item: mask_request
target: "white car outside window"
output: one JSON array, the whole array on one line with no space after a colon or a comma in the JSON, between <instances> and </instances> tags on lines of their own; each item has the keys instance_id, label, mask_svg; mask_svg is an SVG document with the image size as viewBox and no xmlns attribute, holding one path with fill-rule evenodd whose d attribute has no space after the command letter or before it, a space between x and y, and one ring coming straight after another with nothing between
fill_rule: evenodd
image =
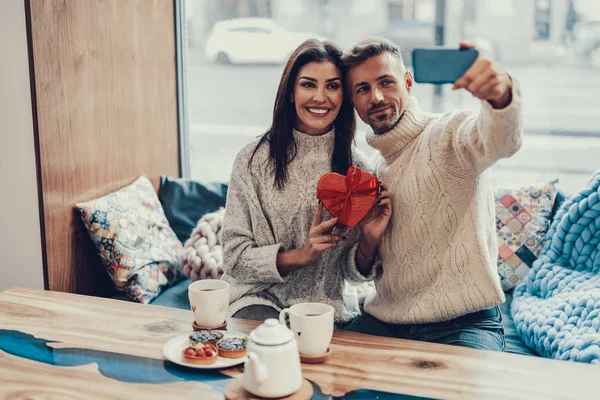
<instances>
[{"instance_id":1,"label":"white car outside window","mask_svg":"<svg viewBox=\"0 0 600 400\"><path fill-rule=\"evenodd\" d=\"M206 56L213 62L225 64L234 63L284 63L297 46L305 40L315 36L308 33L299 33L291 32L267 18L241 18L239 19L227 20L216 23L207 41L206 48Z\"/></svg>"}]
</instances>

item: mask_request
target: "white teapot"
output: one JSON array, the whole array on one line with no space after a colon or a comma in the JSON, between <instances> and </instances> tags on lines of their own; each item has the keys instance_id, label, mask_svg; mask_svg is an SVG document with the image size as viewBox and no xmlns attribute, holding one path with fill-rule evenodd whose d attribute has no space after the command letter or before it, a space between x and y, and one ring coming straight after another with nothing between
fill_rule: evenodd
<instances>
[{"instance_id":1,"label":"white teapot","mask_svg":"<svg viewBox=\"0 0 600 400\"><path fill-rule=\"evenodd\" d=\"M302 382L302 373L297 343L292 331L275 319L267 319L266 321L250 333L247 345L248 358L244 366L243 386L249 392L257 396L268 398L276 398L288 396L300 389Z\"/></svg>"}]
</instances>

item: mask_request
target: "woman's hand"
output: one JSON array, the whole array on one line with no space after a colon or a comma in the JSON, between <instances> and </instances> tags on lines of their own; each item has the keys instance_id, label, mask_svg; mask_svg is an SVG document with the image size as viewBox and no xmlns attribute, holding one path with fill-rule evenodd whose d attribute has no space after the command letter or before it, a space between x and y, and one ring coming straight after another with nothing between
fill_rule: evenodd
<instances>
[{"instance_id":1,"label":"woman's hand","mask_svg":"<svg viewBox=\"0 0 600 400\"><path fill-rule=\"evenodd\" d=\"M363 218L359 224L359 227L361 231L361 242L365 241L363 249L368 247L370 248L377 247L380 243L392 215L392 208L390 194L385 185L380 182L380 190L378 199L367 215ZM372 255L368 254L366 255L370 257Z\"/></svg>"},{"instance_id":2,"label":"woman's hand","mask_svg":"<svg viewBox=\"0 0 600 400\"><path fill-rule=\"evenodd\" d=\"M335 247L339 241L344 240L343 236L330 234L337 223L338 218L333 218L322 223L323 205L324 204L320 203L315 213L313 220L307 239L303 248L302 247L303 262L304 266L313 265L318 262L323 252L328 249Z\"/></svg>"},{"instance_id":3,"label":"woman's hand","mask_svg":"<svg viewBox=\"0 0 600 400\"><path fill-rule=\"evenodd\" d=\"M311 227L306 241L304 247L280 252L277 256L276 262L279 273L284 276L298 269L316 264L319 260L323 252L336 246L338 242L345 239L342 236L330 234L337 222L337 218L322 222L323 205L320 204L315 213Z\"/></svg>"}]
</instances>

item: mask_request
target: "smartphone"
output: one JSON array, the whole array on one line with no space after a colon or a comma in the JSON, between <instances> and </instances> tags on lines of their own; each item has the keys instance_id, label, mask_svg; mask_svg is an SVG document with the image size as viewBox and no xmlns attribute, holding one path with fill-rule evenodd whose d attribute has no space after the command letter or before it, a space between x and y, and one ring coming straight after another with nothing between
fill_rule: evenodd
<instances>
[{"instance_id":1,"label":"smartphone","mask_svg":"<svg viewBox=\"0 0 600 400\"><path fill-rule=\"evenodd\" d=\"M412 50L412 58L414 78L416 82L421 83L444 84L449 83L453 83L461 77L471 66L475 61L478 56L478 52L475 48L467 49L455 49L439 47L437 48L416 48Z\"/></svg>"}]
</instances>

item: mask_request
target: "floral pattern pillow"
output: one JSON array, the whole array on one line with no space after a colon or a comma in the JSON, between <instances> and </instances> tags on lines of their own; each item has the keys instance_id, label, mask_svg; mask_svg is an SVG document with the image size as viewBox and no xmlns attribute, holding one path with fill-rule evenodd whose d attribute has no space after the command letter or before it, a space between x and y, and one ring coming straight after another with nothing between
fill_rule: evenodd
<instances>
[{"instance_id":1,"label":"floral pattern pillow","mask_svg":"<svg viewBox=\"0 0 600 400\"><path fill-rule=\"evenodd\" d=\"M148 303L158 295L165 288L178 282L183 278L181 258L182 245L169 225L159 200L152 184L146 176L141 176L132 184L122 189L97 199L77 204L81 217L109 275L117 288L129 298L139 303Z\"/></svg>"},{"instance_id":2,"label":"floral pattern pillow","mask_svg":"<svg viewBox=\"0 0 600 400\"><path fill-rule=\"evenodd\" d=\"M558 180L548 183L522 187L515 189L499 189L495 192L496 216L496 224L498 247L498 256L497 265L503 290L508 291L512 289L526 277L534 262L538 257L544 244L544 239L551 223L550 219L557 192L556 184Z\"/></svg>"}]
</instances>

